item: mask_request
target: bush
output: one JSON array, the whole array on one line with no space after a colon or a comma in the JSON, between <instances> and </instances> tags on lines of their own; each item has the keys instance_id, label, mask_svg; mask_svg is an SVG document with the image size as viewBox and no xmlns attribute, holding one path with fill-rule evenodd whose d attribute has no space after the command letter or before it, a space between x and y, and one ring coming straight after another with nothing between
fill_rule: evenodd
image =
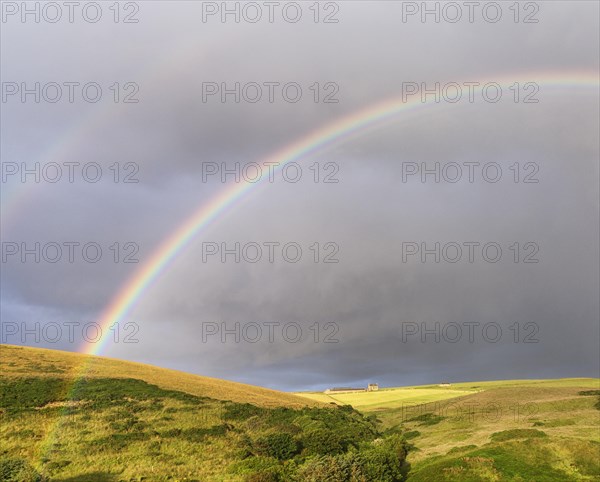
<instances>
[{"instance_id":1,"label":"bush","mask_svg":"<svg viewBox=\"0 0 600 482\"><path fill-rule=\"evenodd\" d=\"M396 434L383 439L383 442L381 446L383 449L388 450L395 454L401 462L404 462L408 453L407 446L405 439L402 435Z\"/></svg>"},{"instance_id":2,"label":"bush","mask_svg":"<svg viewBox=\"0 0 600 482\"><path fill-rule=\"evenodd\" d=\"M248 475L245 479L245 482L280 482L281 478L277 472L273 470L267 470Z\"/></svg>"},{"instance_id":3,"label":"bush","mask_svg":"<svg viewBox=\"0 0 600 482\"><path fill-rule=\"evenodd\" d=\"M341 437L331 430L323 429L318 429L307 433L302 440L302 444L308 455L336 455L345 451L345 445Z\"/></svg>"},{"instance_id":4,"label":"bush","mask_svg":"<svg viewBox=\"0 0 600 482\"><path fill-rule=\"evenodd\" d=\"M405 460L407 454L405 441L401 436L395 435L382 440L376 445L365 446L361 451L352 451L334 456L328 455L310 459L303 465L298 473L298 480L312 482L367 482L371 481L386 482L398 482L404 480L406 472Z\"/></svg>"},{"instance_id":5,"label":"bush","mask_svg":"<svg viewBox=\"0 0 600 482\"><path fill-rule=\"evenodd\" d=\"M256 442L255 447L258 452L262 455L274 457L280 460L285 460L290 458L297 454L299 450L298 444L294 438L288 433L275 433L261 438Z\"/></svg>"},{"instance_id":6,"label":"bush","mask_svg":"<svg viewBox=\"0 0 600 482\"><path fill-rule=\"evenodd\" d=\"M242 404L238 403L229 402L224 405L224 412L221 419L228 420L240 420L238 421L246 420L254 416L262 416L266 413L266 409L259 407L246 403Z\"/></svg>"},{"instance_id":7,"label":"bush","mask_svg":"<svg viewBox=\"0 0 600 482\"><path fill-rule=\"evenodd\" d=\"M343 457L323 456L311 459L304 464L299 471L297 480L304 482L343 482L350 481L351 467Z\"/></svg>"},{"instance_id":8,"label":"bush","mask_svg":"<svg viewBox=\"0 0 600 482\"><path fill-rule=\"evenodd\" d=\"M356 464L360 469L359 474L369 481L388 482L403 481L403 474L402 467L404 460L399 458L395 452L386 447L376 447L371 449L360 452L357 457Z\"/></svg>"},{"instance_id":9,"label":"bush","mask_svg":"<svg viewBox=\"0 0 600 482\"><path fill-rule=\"evenodd\" d=\"M275 470L280 466L280 461L272 457L252 456L231 464L228 469L228 472L238 475L245 475L263 472L270 472Z\"/></svg>"}]
</instances>

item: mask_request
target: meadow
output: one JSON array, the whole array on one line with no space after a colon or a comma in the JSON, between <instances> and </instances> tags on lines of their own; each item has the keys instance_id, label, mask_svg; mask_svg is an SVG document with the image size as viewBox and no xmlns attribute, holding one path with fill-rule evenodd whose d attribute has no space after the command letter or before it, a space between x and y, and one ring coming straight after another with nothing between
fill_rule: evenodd
<instances>
[{"instance_id":1,"label":"meadow","mask_svg":"<svg viewBox=\"0 0 600 482\"><path fill-rule=\"evenodd\" d=\"M453 383L448 387L433 385L381 389L375 392L328 394L311 392L297 394L314 400L329 401L340 404L350 403L362 413L373 416L382 429L394 433L401 433L411 444L407 459L411 467L408 477L408 481L571 481L600 480L600 379L571 378L552 380L514 380Z\"/></svg>"},{"instance_id":2,"label":"meadow","mask_svg":"<svg viewBox=\"0 0 600 482\"><path fill-rule=\"evenodd\" d=\"M127 362L70 353L2 345L0 349L0 439L0 480L18 482L219 481L274 482L292 480L326 480L328 471L335 470L337 479L394 481L405 479L406 441L398 434L384 435L372 420L348 406L327 405L290 394ZM85 361L87 368L84 373L79 369Z\"/></svg>"},{"instance_id":3,"label":"meadow","mask_svg":"<svg viewBox=\"0 0 600 482\"><path fill-rule=\"evenodd\" d=\"M458 397L469 394L474 393L474 390L438 388L430 387L404 387L400 388L390 388L372 392L358 392L331 394L327 394L320 392L302 392L297 395L303 396L309 399L326 403L335 403L341 405L348 404L361 411L367 412L371 412L383 409L389 409L400 408L408 404L423 404Z\"/></svg>"},{"instance_id":4,"label":"meadow","mask_svg":"<svg viewBox=\"0 0 600 482\"><path fill-rule=\"evenodd\" d=\"M485 381L381 389L375 392L343 393L287 393L130 362L64 352L0 345L0 481L25 482L216 481L266 482L473 481L600 481L600 379L584 379Z\"/></svg>"}]
</instances>

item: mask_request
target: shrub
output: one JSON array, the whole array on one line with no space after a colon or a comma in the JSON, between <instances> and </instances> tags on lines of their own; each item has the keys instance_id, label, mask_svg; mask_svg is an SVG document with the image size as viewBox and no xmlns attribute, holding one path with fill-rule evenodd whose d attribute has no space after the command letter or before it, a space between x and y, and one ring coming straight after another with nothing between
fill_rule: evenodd
<instances>
[{"instance_id":1,"label":"shrub","mask_svg":"<svg viewBox=\"0 0 600 482\"><path fill-rule=\"evenodd\" d=\"M268 435L257 440L255 447L260 454L263 455L274 457L280 460L285 460L290 458L297 454L299 450L298 444L294 438L288 433L277 433Z\"/></svg>"},{"instance_id":2,"label":"shrub","mask_svg":"<svg viewBox=\"0 0 600 482\"><path fill-rule=\"evenodd\" d=\"M360 467L360 474L368 480L376 480L382 482L395 482L404 480L405 470L405 461L407 453L406 444L402 436L394 435L385 439L378 445L358 453L356 464Z\"/></svg>"},{"instance_id":3,"label":"shrub","mask_svg":"<svg viewBox=\"0 0 600 482\"><path fill-rule=\"evenodd\" d=\"M260 416L265 414L266 410L260 407L255 406L247 403L242 404L238 403L228 402L224 407L224 412L221 419L228 420L246 420L254 416Z\"/></svg>"},{"instance_id":4,"label":"shrub","mask_svg":"<svg viewBox=\"0 0 600 482\"><path fill-rule=\"evenodd\" d=\"M309 459L301 468L298 473L298 480L312 482L367 482L371 481L386 482L398 482L404 480L406 471L405 463L406 453L406 444L403 438L397 434L382 440L376 445L371 445L364 447L359 451L352 451L334 456L328 455Z\"/></svg>"},{"instance_id":5,"label":"shrub","mask_svg":"<svg viewBox=\"0 0 600 482\"><path fill-rule=\"evenodd\" d=\"M311 459L304 464L299 471L297 480L305 482L343 482L350 481L350 464L346 463L345 459L341 457L325 456Z\"/></svg>"},{"instance_id":6,"label":"shrub","mask_svg":"<svg viewBox=\"0 0 600 482\"><path fill-rule=\"evenodd\" d=\"M398 434L387 437L383 441L381 447L394 453L401 461L405 461L408 451L406 442L404 437Z\"/></svg>"},{"instance_id":7,"label":"shrub","mask_svg":"<svg viewBox=\"0 0 600 482\"><path fill-rule=\"evenodd\" d=\"M267 470L248 475L245 479L245 482L280 482L281 478L277 472L273 470Z\"/></svg>"},{"instance_id":8,"label":"shrub","mask_svg":"<svg viewBox=\"0 0 600 482\"><path fill-rule=\"evenodd\" d=\"M308 455L336 455L345 451L345 445L339 435L331 430L323 429L319 429L308 432L302 440L302 444Z\"/></svg>"}]
</instances>

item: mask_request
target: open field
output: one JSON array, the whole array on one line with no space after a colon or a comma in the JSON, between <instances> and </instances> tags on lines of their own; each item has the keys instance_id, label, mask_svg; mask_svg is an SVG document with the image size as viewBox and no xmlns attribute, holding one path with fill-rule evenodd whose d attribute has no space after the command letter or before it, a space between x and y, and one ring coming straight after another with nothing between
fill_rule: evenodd
<instances>
[{"instance_id":1,"label":"open field","mask_svg":"<svg viewBox=\"0 0 600 482\"><path fill-rule=\"evenodd\" d=\"M410 481L430 481L435 474L443 474L436 480L600 480L600 393L597 380L582 380L580 386L567 386L571 382L560 380L555 384L549 383L492 388L464 398L411 408L401 413L391 410L379 414L383 423L389 426L401 427L404 434L415 446L409 457L412 467Z\"/></svg>"},{"instance_id":2,"label":"open field","mask_svg":"<svg viewBox=\"0 0 600 482\"><path fill-rule=\"evenodd\" d=\"M524 380L457 383L445 388L436 385L390 388L372 392L325 394L314 393L290 394L138 364L78 354L1 345L0 350L0 440L0 480L18 482L56 482L185 481L296 482L501 481L600 481L600 381L596 379ZM88 367L82 379L80 367L84 361Z\"/></svg>"},{"instance_id":3,"label":"open field","mask_svg":"<svg viewBox=\"0 0 600 482\"><path fill-rule=\"evenodd\" d=\"M430 403L477 393L482 391L499 388L522 387L551 387L555 388L564 387L579 387L598 388L599 379L579 378L569 378L567 379L545 380L508 380L452 383L450 387L442 387L438 385L429 385L381 388L377 391L369 392L334 393L314 392L297 392L296 395L324 403L350 404L355 408L367 412L401 407L406 405Z\"/></svg>"},{"instance_id":4,"label":"open field","mask_svg":"<svg viewBox=\"0 0 600 482\"><path fill-rule=\"evenodd\" d=\"M450 387L426 386L387 388L374 392L344 393L336 394L298 393L308 398L339 403L349 403L364 413L376 416L378 421L385 429L402 433L413 446L408 457L411 468L408 480L417 481L450 480L462 481L523 480L600 480L600 379L573 378L552 380L516 380L452 383Z\"/></svg>"},{"instance_id":5,"label":"open field","mask_svg":"<svg viewBox=\"0 0 600 482\"><path fill-rule=\"evenodd\" d=\"M348 404L359 410L368 412L385 409L399 408L407 404L420 404L449 399L475 393L475 390L460 389L432 388L426 388L415 387L411 388L395 388L383 389L373 392L333 393L329 394L314 392L300 392L296 394L312 400L323 402L336 403L342 405Z\"/></svg>"}]
</instances>

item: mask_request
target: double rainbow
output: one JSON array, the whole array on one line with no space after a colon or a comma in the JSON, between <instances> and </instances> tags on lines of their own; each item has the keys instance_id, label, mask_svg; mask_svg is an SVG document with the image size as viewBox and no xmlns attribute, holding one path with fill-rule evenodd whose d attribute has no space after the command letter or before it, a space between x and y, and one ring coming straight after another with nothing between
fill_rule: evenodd
<instances>
[{"instance_id":1,"label":"double rainbow","mask_svg":"<svg viewBox=\"0 0 600 482\"><path fill-rule=\"evenodd\" d=\"M89 354L98 354L110 337L108 327L118 322L128 315L152 283L157 280L175 258L181 254L193 239L222 213L229 208L264 180L264 178L255 183L242 182L224 190L208 203L199 207L179 228L160 244L147 261L125 284L101 315L99 322L102 329L103 337L100 341L83 347L82 352ZM400 98L394 98L366 108L321 128L270 156L265 162L279 163L278 170L286 164L306 157L335 143L341 142L367 130L397 119L400 115L430 106L441 106L433 101L422 103L419 95L413 95L409 101L405 102ZM558 87L581 87L598 89L599 83L598 73L588 72L562 74L533 74L495 80L505 90L517 81L538 83L540 89ZM482 88L488 81L483 80L475 89L475 93L481 93Z\"/></svg>"},{"instance_id":2,"label":"double rainbow","mask_svg":"<svg viewBox=\"0 0 600 482\"><path fill-rule=\"evenodd\" d=\"M225 189L206 204L202 205L185 220L178 229L163 241L144 264L140 267L118 292L101 315L98 321L103 333L102 338L95 343L83 345L79 351L90 355L99 354L110 338L110 326L123 320L143 297L148 288L165 272L174 259L182 254L193 239L223 213L234 205L264 181L264 178L256 183L242 182ZM278 163L278 170L288 163L300 160L321 150L397 120L403 115L430 107L443 105L432 101L423 103L417 94L406 102L397 97L368 107L325 126L304 137L275 153L262 161ZM590 89L590 95L598 94L599 76L597 72L581 72L564 73L530 73L490 80L499 83L505 90L516 82L535 82L540 86L542 95L548 88L581 88ZM59 416L49 429L40 450L41 456L45 456L51 448L58 434L62 417ZM67 398L71 399L77 383L86 373L92 361L91 357L71 374L73 380L68 389ZM480 94L482 88L488 81L482 80L479 87L475 88L476 93Z\"/></svg>"}]
</instances>

